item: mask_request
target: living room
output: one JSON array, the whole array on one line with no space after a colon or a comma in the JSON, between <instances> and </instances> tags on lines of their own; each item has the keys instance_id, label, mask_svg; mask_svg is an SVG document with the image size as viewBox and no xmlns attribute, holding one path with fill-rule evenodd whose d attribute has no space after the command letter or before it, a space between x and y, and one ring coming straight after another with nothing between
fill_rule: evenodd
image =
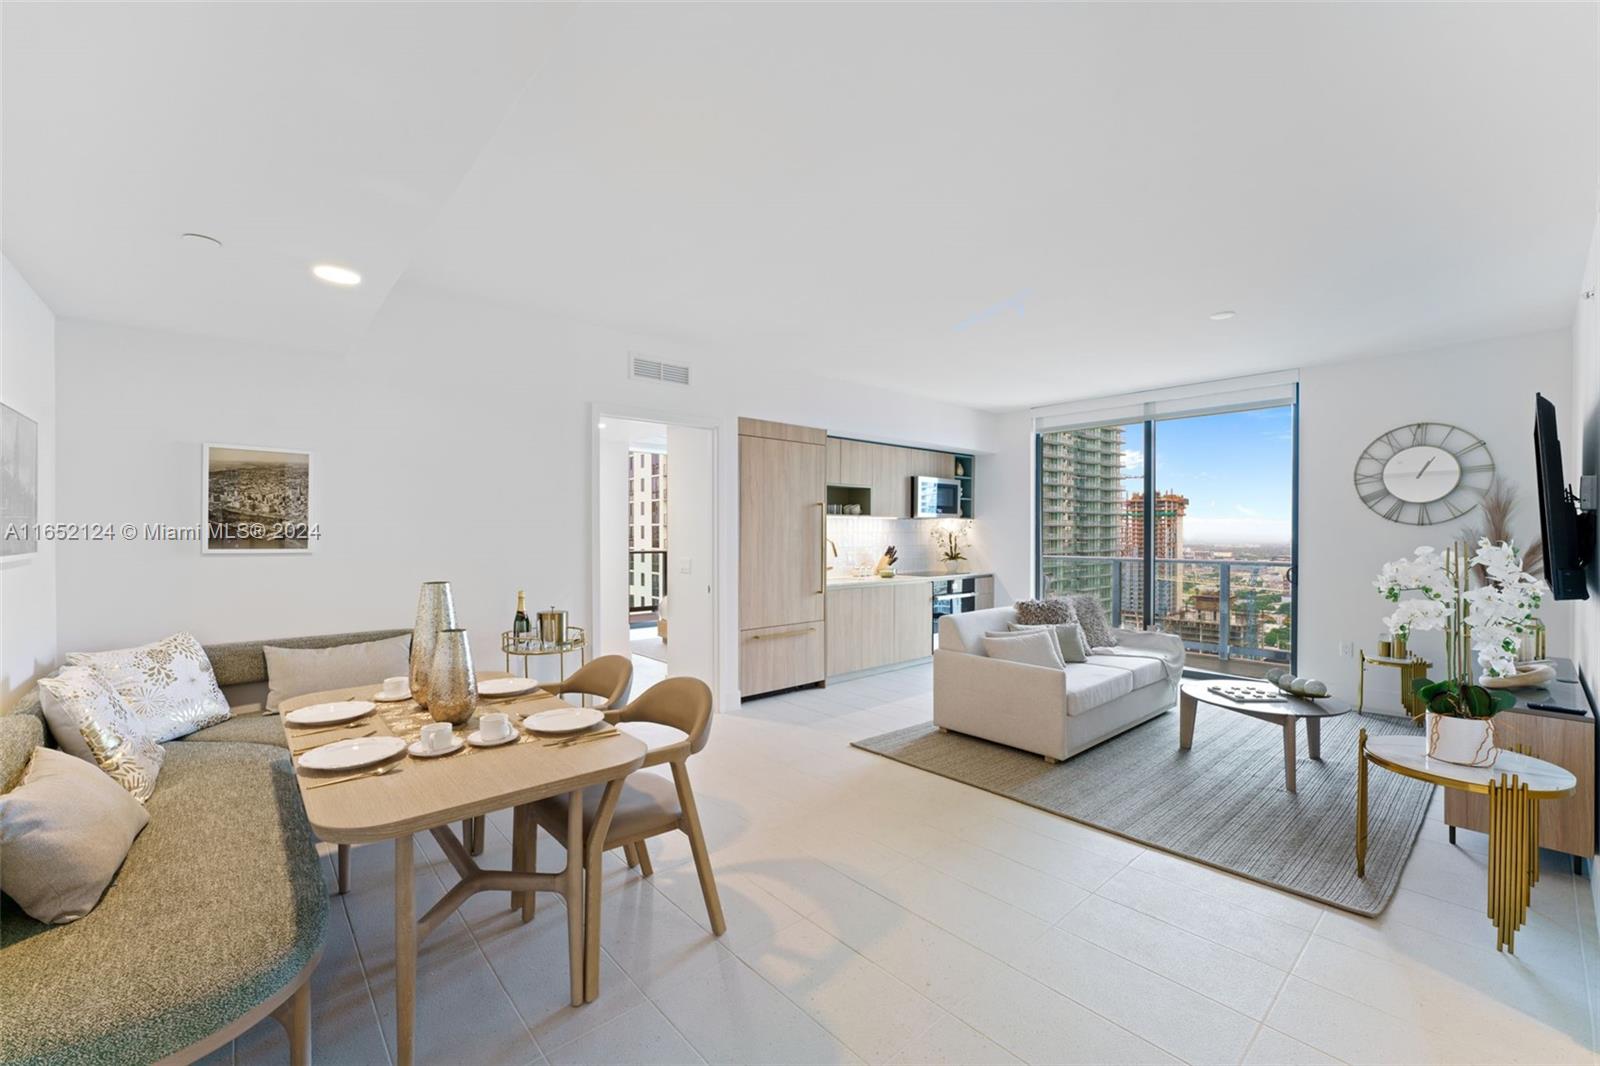
<instances>
[{"instance_id":1,"label":"living room","mask_svg":"<svg viewBox=\"0 0 1600 1066\"><path fill-rule=\"evenodd\" d=\"M6 4L1 15L4 529L0 592L0 1061L338 1062L1593 1062L1600 1045L1593 694L1600 658L1595 480L1600 464L1600 16L1593 5L446 5ZM674 435L660 669L636 673L610 520L626 424Z\"/></svg>"}]
</instances>

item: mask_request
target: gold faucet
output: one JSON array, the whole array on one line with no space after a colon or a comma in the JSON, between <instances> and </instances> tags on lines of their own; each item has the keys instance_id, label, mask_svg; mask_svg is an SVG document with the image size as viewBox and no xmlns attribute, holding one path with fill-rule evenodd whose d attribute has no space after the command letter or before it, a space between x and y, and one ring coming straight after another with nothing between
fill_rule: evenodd
<instances>
[{"instance_id":1,"label":"gold faucet","mask_svg":"<svg viewBox=\"0 0 1600 1066\"><path fill-rule=\"evenodd\" d=\"M825 539L834 559L838 557L838 550L836 545L831 538L825 538ZM834 568L830 565L826 567L826 571L830 571Z\"/></svg>"}]
</instances>

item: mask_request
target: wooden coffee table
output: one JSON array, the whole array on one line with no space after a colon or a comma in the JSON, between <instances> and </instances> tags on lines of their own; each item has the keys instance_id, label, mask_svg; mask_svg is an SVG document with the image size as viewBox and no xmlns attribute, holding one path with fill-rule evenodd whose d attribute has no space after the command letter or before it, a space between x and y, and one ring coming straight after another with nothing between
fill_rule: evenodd
<instances>
[{"instance_id":1,"label":"wooden coffee table","mask_svg":"<svg viewBox=\"0 0 1600 1066\"><path fill-rule=\"evenodd\" d=\"M1281 701L1270 703L1239 702L1210 691L1210 686L1227 682L1195 679L1183 682L1180 688L1180 750L1189 750L1192 746L1198 704L1203 703L1279 726L1283 733L1286 791L1296 792L1296 722L1302 719L1305 723L1308 757L1320 760L1320 722L1324 718L1345 714L1354 709L1350 703L1329 696L1313 700L1285 694Z\"/></svg>"}]
</instances>

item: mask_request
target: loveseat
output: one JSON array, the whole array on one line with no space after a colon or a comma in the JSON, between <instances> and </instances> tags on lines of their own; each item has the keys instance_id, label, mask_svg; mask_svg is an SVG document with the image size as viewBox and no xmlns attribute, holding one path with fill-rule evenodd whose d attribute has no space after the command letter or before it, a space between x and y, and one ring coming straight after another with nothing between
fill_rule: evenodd
<instances>
[{"instance_id":1,"label":"loveseat","mask_svg":"<svg viewBox=\"0 0 1600 1066\"><path fill-rule=\"evenodd\" d=\"M389 631L212 646L205 649L235 716L165 745L166 755L146 810L150 818L100 902L90 913L65 925L44 925L0 896L0 1064L188 1062L218 1048L268 1016L276 1017L290 1034L291 1062L309 1054L310 976L321 956L329 887L306 819L278 717L262 715L252 698L267 680L261 644L322 647L376 640L406 631ZM36 745L53 746L35 688L8 714L0 715L0 794L16 786Z\"/></svg>"},{"instance_id":2,"label":"loveseat","mask_svg":"<svg viewBox=\"0 0 1600 1066\"><path fill-rule=\"evenodd\" d=\"M934 723L941 729L985 739L1044 756L1049 761L1063 760L1170 710L1175 704L1185 655L1181 639L1169 634L1116 629L1117 646L1091 648L1085 662L1067 664L1065 670L991 658L984 649L984 634L1007 632L1018 616L1011 606L941 617L938 649L934 656Z\"/></svg>"}]
</instances>

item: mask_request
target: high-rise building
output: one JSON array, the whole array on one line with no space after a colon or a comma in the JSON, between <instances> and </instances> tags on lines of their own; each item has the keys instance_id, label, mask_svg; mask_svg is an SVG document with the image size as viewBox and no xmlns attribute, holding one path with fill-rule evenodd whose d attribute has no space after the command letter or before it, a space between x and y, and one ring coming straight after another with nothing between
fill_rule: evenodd
<instances>
[{"instance_id":1,"label":"high-rise building","mask_svg":"<svg viewBox=\"0 0 1600 1066\"><path fill-rule=\"evenodd\" d=\"M654 610L655 604L665 590L667 534L667 456L660 452L630 450L628 460L628 499L630 566L630 610Z\"/></svg>"},{"instance_id":2,"label":"high-rise building","mask_svg":"<svg viewBox=\"0 0 1600 1066\"><path fill-rule=\"evenodd\" d=\"M1122 473L1124 430L1120 425L1050 432L1041 435L1040 470L1040 546L1045 594L1069 592L1098 593L1107 609L1111 608L1114 563L1101 561L1076 561L1069 556L1097 556L1106 559L1119 555L1123 502Z\"/></svg>"},{"instance_id":3,"label":"high-rise building","mask_svg":"<svg viewBox=\"0 0 1600 1066\"><path fill-rule=\"evenodd\" d=\"M1154 502L1152 554L1156 560L1177 560L1184 558L1184 518L1189 501L1185 496L1169 491L1156 495ZM1156 563L1156 584L1152 613L1157 620L1167 615L1183 602L1184 569L1181 563L1161 563ZM1143 559L1145 552L1144 495L1135 491L1124 503L1120 541L1122 556ZM1128 567L1122 583L1123 613L1137 615L1142 611L1143 591L1143 567Z\"/></svg>"}]
</instances>

